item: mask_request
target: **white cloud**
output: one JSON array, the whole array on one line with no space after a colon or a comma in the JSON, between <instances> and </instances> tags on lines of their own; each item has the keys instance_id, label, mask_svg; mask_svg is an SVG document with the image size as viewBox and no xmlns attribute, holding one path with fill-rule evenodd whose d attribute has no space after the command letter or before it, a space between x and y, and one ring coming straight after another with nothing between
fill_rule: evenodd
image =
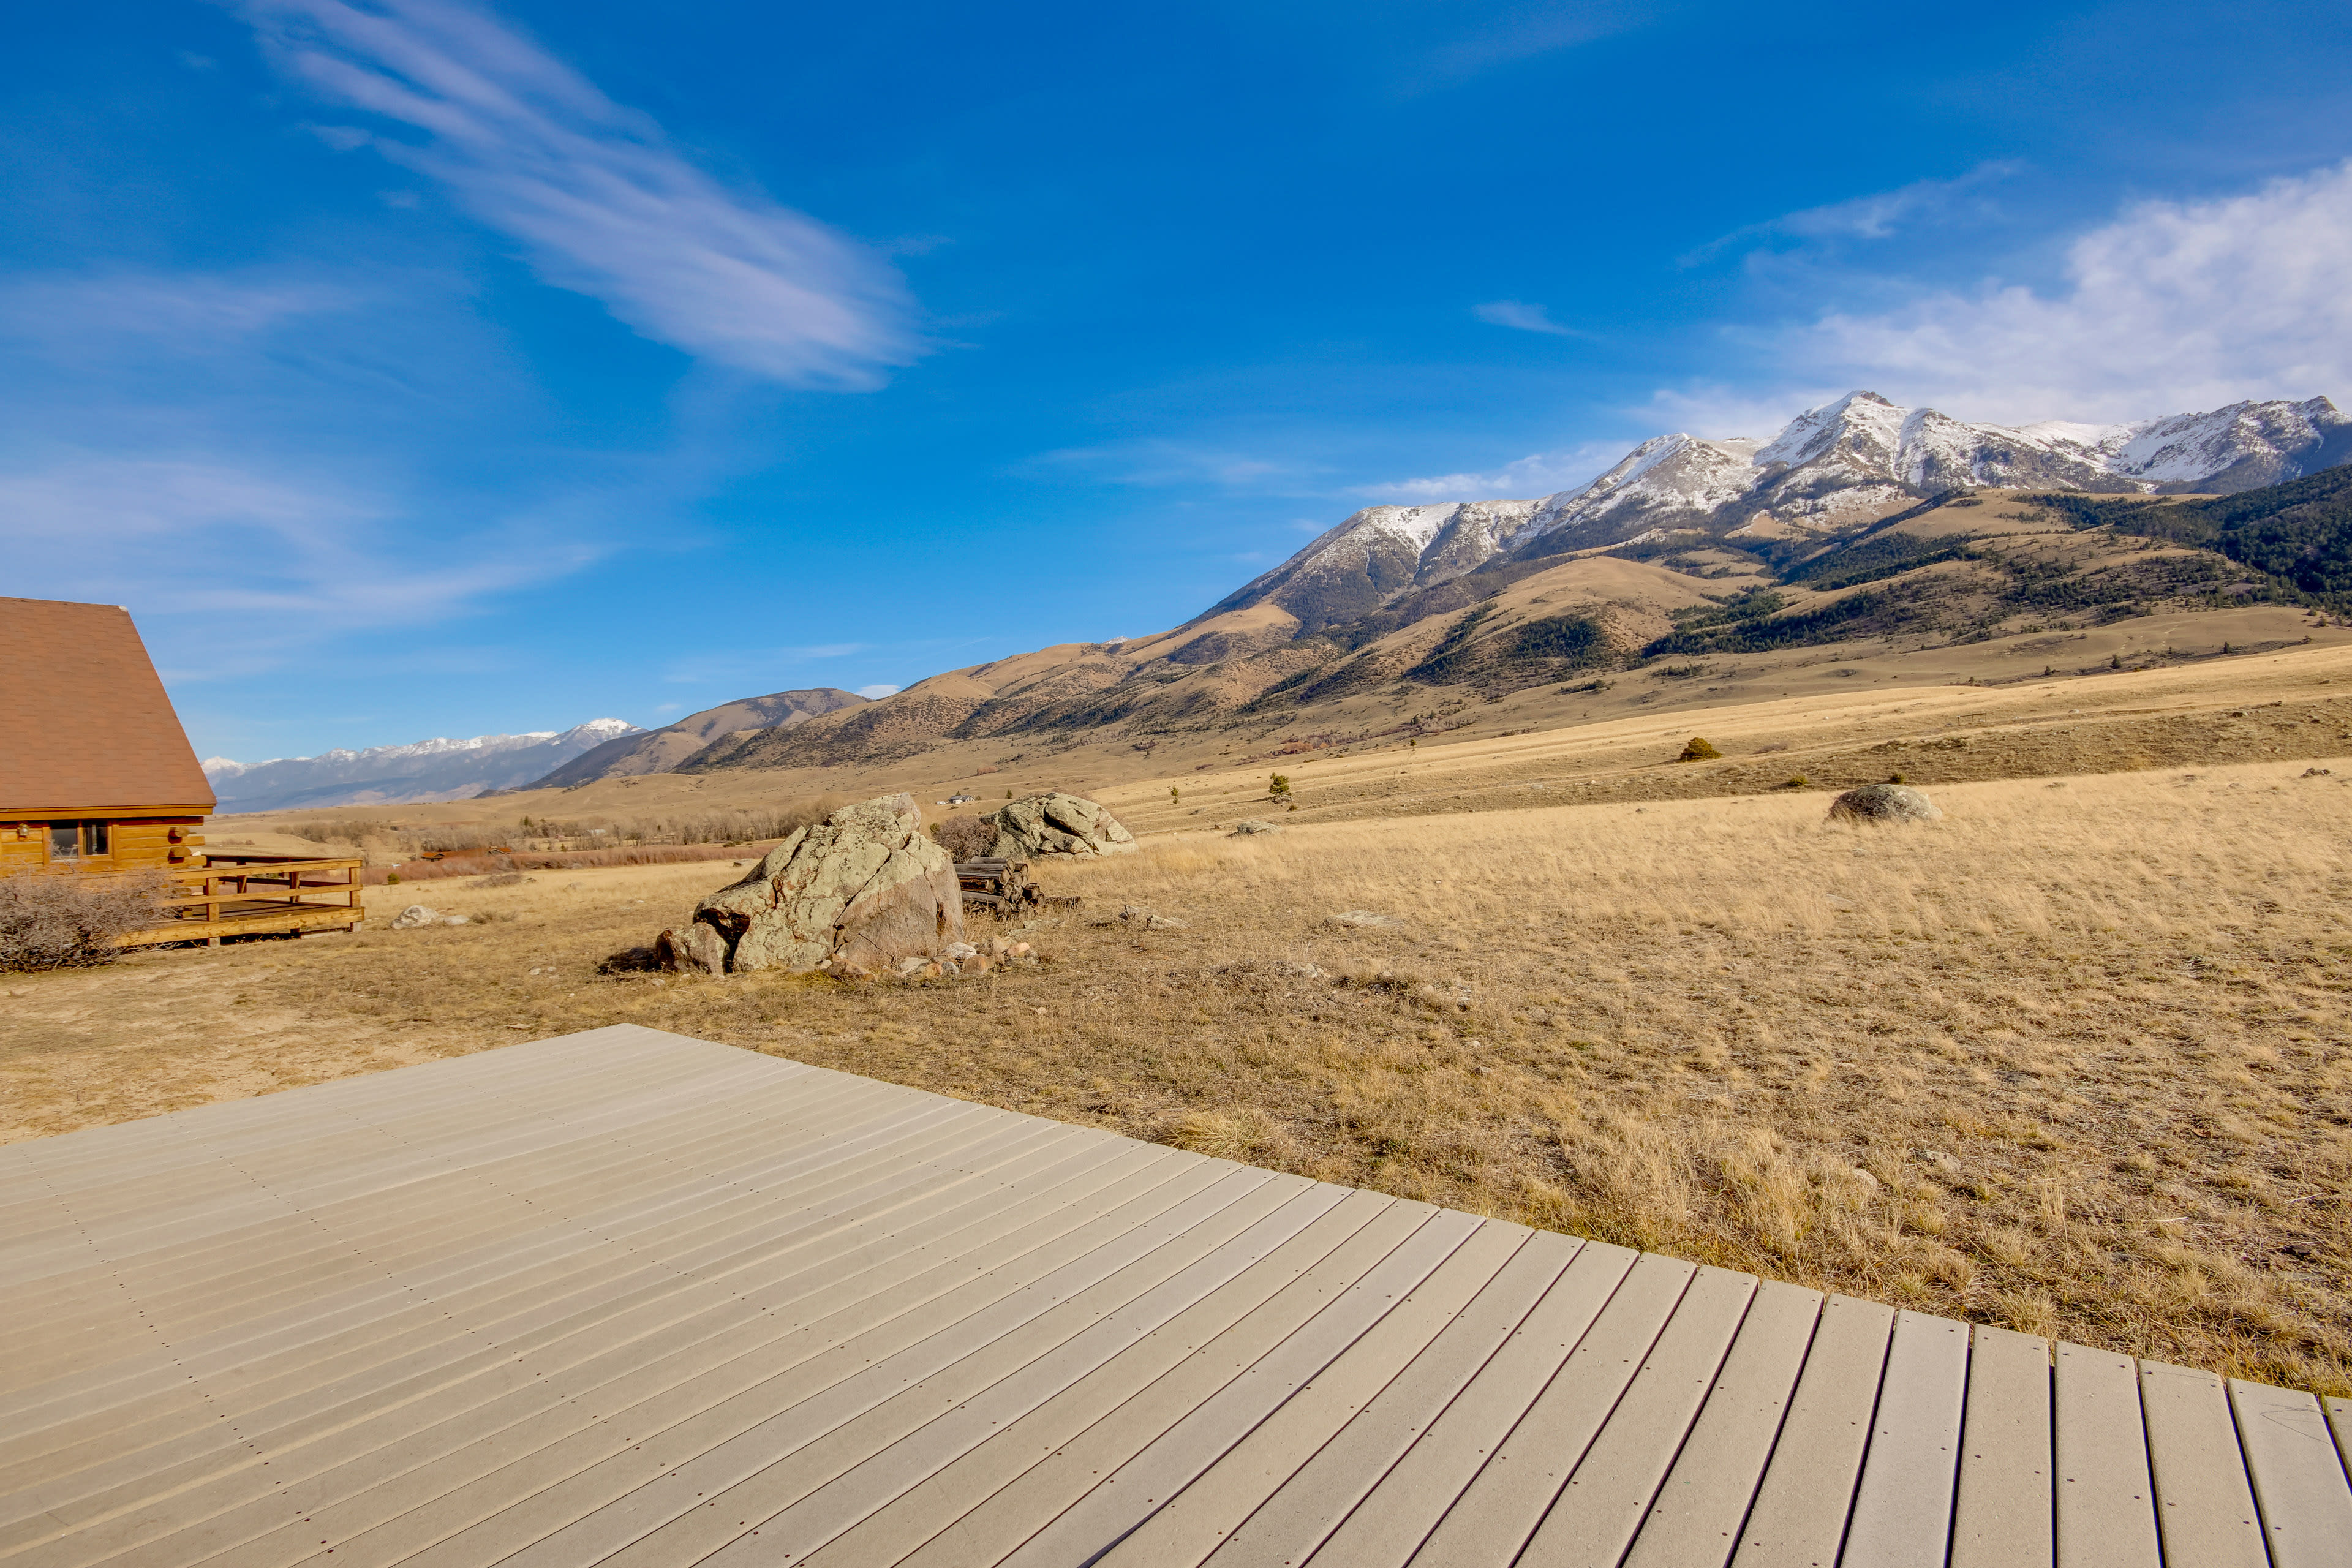
<instances>
[{"instance_id":1,"label":"white cloud","mask_svg":"<svg viewBox=\"0 0 2352 1568\"><path fill-rule=\"evenodd\" d=\"M1496 325L1533 332L1574 337L1587 335L1550 320L1545 306L1517 300L1507 300L1479 304L1473 308L1473 314L1482 321Z\"/></svg>"},{"instance_id":2,"label":"white cloud","mask_svg":"<svg viewBox=\"0 0 2352 1568\"><path fill-rule=\"evenodd\" d=\"M855 689L856 694L872 700L878 700L897 693L903 689L898 686L884 684L870 684Z\"/></svg>"},{"instance_id":3,"label":"white cloud","mask_svg":"<svg viewBox=\"0 0 2352 1568\"><path fill-rule=\"evenodd\" d=\"M301 318L350 308L363 298L360 291L345 284L294 273L177 274L124 271L96 276L57 274L18 277L0 288L0 335L58 354L85 357L96 342L112 345L123 340L140 354L203 353Z\"/></svg>"},{"instance_id":4,"label":"white cloud","mask_svg":"<svg viewBox=\"0 0 2352 1568\"><path fill-rule=\"evenodd\" d=\"M1581 486L1621 458L1632 443L1587 442L1569 450L1529 455L1485 472L1467 472L1407 479L1360 487L1354 493L1373 500L1421 503L1500 499L1535 499Z\"/></svg>"},{"instance_id":5,"label":"white cloud","mask_svg":"<svg viewBox=\"0 0 2352 1568\"><path fill-rule=\"evenodd\" d=\"M1255 487L1297 474L1294 466L1248 454L1173 439L1152 438L1108 443L1098 447L1058 449L1039 454L1033 462L1090 471L1111 482L1157 488L1203 482L1237 487Z\"/></svg>"},{"instance_id":6,"label":"white cloud","mask_svg":"<svg viewBox=\"0 0 2352 1568\"><path fill-rule=\"evenodd\" d=\"M1963 218L1982 221L1995 214L1987 188L2017 174L2022 166L2013 163L1985 163L1951 180L1921 180L1892 190L1790 213L1764 223L1745 226L1709 242L1683 258L1687 263L1702 261L1745 242L1780 237L1816 241L1886 239L1906 229Z\"/></svg>"},{"instance_id":7,"label":"white cloud","mask_svg":"<svg viewBox=\"0 0 2352 1568\"><path fill-rule=\"evenodd\" d=\"M2143 203L2076 239L2067 251L2062 287L2047 292L1993 280L1973 292L1939 291L1879 314L1826 313L1809 325L1773 336L1769 348L1812 384L1870 385L1902 402L1933 402L1961 416L2018 422L2053 417L2118 419L2212 407L2245 397L2343 395L2352 389L2352 162L2223 200Z\"/></svg>"},{"instance_id":8,"label":"white cloud","mask_svg":"<svg viewBox=\"0 0 2352 1568\"><path fill-rule=\"evenodd\" d=\"M424 553L401 546L382 505L326 476L203 458L143 458L100 453L54 452L0 469L0 534L12 540L13 563L50 595L137 602L146 616L198 618L215 629L198 654L182 658L184 675L217 675L269 667L324 636L446 619L478 595L523 585L585 564L599 553L592 545L555 545L535 531L518 529Z\"/></svg>"},{"instance_id":9,"label":"white cloud","mask_svg":"<svg viewBox=\"0 0 2352 1568\"><path fill-rule=\"evenodd\" d=\"M877 384L882 367L910 363L923 349L909 323L912 306L898 274L869 249L755 190L728 188L679 154L651 119L612 102L586 79L490 16L447 0L383 0L365 11L341 0L245 0L241 8L275 59L330 99L413 128L422 140L368 134L363 140L387 158L439 182L474 217L517 241L545 282L592 296L638 333L703 358L789 384L861 388Z\"/></svg>"}]
</instances>

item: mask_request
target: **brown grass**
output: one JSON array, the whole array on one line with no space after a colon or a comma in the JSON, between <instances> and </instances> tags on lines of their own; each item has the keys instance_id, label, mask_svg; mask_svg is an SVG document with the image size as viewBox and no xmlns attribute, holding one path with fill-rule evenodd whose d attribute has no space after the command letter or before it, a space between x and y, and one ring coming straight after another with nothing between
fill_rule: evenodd
<instances>
[{"instance_id":1,"label":"brown grass","mask_svg":"<svg viewBox=\"0 0 2352 1568\"><path fill-rule=\"evenodd\" d=\"M2352 1043L2345 995L2352 929L2343 784L2295 765L1940 787L1941 824L1859 831L1823 823L1821 796L1786 795L1319 825L1253 838L1163 837L1137 856L1052 872L1047 890L1086 894L1087 910L1035 933L1050 962L972 981L852 986L810 978L598 978L594 961L673 923L714 880L710 868L614 869L498 890L436 887L434 902L488 923L135 958L110 972L16 980L0 1043L12 1138L614 1021L633 1020L1198 1150L1971 1318L2334 1393L2352 1392ZM1130 902L1183 919L1189 929L1146 935L1102 918Z\"/></svg>"},{"instance_id":2,"label":"brown grass","mask_svg":"<svg viewBox=\"0 0 2352 1568\"><path fill-rule=\"evenodd\" d=\"M510 854L457 857L433 861L411 861L386 868L370 868L362 874L368 886L383 886L395 875L403 884L520 871L563 870L693 863L760 858L769 844L758 842L740 846L648 844L569 852L519 851Z\"/></svg>"}]
</instances>

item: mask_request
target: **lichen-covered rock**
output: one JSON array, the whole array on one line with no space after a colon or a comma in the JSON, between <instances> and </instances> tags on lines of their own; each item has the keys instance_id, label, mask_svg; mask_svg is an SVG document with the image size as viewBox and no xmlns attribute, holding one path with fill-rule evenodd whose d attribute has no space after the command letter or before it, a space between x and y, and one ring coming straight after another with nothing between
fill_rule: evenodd
<instances>
[{"instance_id":1,"label":"lichen-covered rock","mask_svg":"<svg viewBox=\"0 0 2352 1568\"><path fill-rule=\"evenodd\" d=\"M711 931L724 947L724 970L733 973L781 968L794 973L813 971L822 963L885 969L909 956L928 957L963 938L961 891L950 855L921 832L920 816L910 795L902 793L857 803L785 839L740 880L705 898L696 910L695 924ZM708 949L682 942L680 952L690 956Z\"/></svg>"},{"instance_id":2,"label":"lichen-covered rock","mask_svg":"<svg viewBox=\"0 0 2352 1568\"><path fill-rule=\"evenodd\" d=\"M1881 823L1940 820L1942 813L1922 791L1907 786L1890 784L1869 784L1843 793L1833 800L1828 811L1831 820Z\"/></svg>"},{"instance_id":3,"label":"lichen-covered rock","mask_svg":"<svg viewBox=\"0 0 2352 1568\"><path fill-rule=\"evenodd\" d=\"M996 831L990 856L1008 859L1034 858L1055 855L1097 856L1132 852L1138 847L1132 835L1098 803L1060 791L1030 795L1005 805L987 819Z\"/></svg>"}]
</instances>

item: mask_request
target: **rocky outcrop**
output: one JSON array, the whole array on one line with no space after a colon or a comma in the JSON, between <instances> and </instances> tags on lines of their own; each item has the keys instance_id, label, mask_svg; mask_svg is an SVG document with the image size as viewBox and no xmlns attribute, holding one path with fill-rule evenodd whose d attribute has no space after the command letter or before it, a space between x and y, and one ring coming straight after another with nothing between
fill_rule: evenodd
<instances>
[{"instance_id":1,"label":"rocky outcrop","mask_svg":"<svg viewBox=\"0 0 2352 1568\"><path fill-rule=\"evenodd\" d=\"M772 849L744 879L701 900L690 930L664 932L656 949L667 967L719 973L780 969L793 973L852 965L866 970L891 967L907 957L928 958L963 940L961 889L950 856L921 832L920 816L910 795L899 793L844 807L815 826L800 830Z\"/></svg>"},{"instance_id":2,"label":"rocky outcrop","mask_svg":"<svg viewBox=\"0 0 2352 1568\"><path fill-rule=\"evenodd\" d=\"M990 857L1005 859L1032 859L1053 855L1097 856L1133 852L1137 847L1132 835L1098 803L1059 791L1030 795L1008 804L986 819L996 829Z\"/></svg>"},{"instance_id":3,"label":"rocky outcrop","mask_svg":"<svg viewBox=\"0 0 2352 1568\"><path fill-rule=\"evenodd\" d=\"M1833 799L1828 816L1834 821L1884 823L1939 820L1943 815L1926 794L1915 788L1891 784L1872 784L1844 792Z\"/></svg>"}]
</instances>

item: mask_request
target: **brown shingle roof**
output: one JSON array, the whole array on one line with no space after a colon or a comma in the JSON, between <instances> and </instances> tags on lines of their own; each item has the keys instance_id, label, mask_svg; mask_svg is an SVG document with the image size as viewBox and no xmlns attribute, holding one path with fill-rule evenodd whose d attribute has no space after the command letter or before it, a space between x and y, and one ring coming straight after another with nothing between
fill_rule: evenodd
<instances>
[{"instance_id":1,"label":"brown shingle roof","mask_svg":"<svg viewBox=\"0 0 2352 1568\"><path fill-rule=\"evenodd\" d=\"M0 820L82 816L210 813L216 802L129 613L120 606L0 597Z\"/></svg>"}]
</instances>

